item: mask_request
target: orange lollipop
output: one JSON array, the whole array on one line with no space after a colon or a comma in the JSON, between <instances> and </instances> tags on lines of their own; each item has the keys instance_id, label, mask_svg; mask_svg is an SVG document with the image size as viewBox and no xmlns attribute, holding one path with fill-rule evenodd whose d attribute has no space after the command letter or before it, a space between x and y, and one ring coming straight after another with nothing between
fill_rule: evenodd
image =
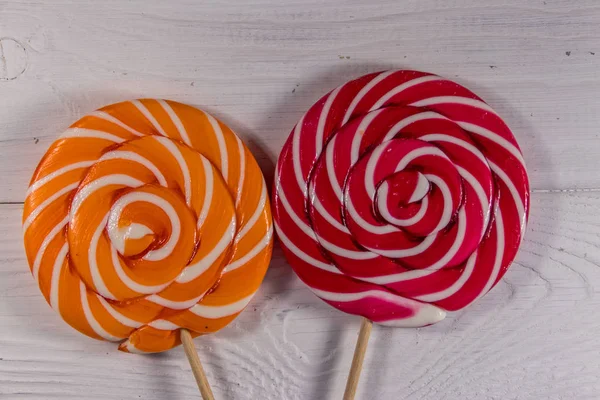
<instances>
[{"instance_id":1,"label":"orange lollipop","mask_svg":"<svg viewBox=\"0 0 600 400\"><path fill-rule=\"evenodd\" d=\"M144 99L107 106L84 117L71 126L48 150L33 175L24 205L23 222L25 248L32 273L48 303L75 329L93 338L121 342L119 350L133 352L160 352L181 344L179 329L185 328L195 336L219 330L235 318L248 304L264 277L272 252L272 219L264 178L253 156L236 135L225 125L201 110L172 101Z\"/></svg>"}]
</instances>

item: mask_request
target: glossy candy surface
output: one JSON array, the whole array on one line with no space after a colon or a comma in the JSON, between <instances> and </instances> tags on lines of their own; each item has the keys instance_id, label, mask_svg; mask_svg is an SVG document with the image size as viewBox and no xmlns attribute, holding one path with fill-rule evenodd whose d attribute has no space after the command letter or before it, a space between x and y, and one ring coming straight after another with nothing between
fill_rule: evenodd
<instances>
[{"instance_id":1,"label":"glossy candy surface","mask_svg":"<svg viewBox=\"0 0 600 400\"><path fill-rule=\"evenodd\" d=\"M322 98L306 112L293 130L279 157L273 199L275 225L287 259L301 279L323 300L345 312L361 315L381 324L409 327L423 326L441 321L449 310L462 309L489 291L504 274L516 255L526 226L529 203L529 184L522 155L513 134L494 110L466 88L435 75L414 71L387 71L367 75L342 85Z\"/></svg>"},{"instance_id":2,"label":"glossy candy surface","mask_svg":"<svg viewBox=\"0 0 600 400\"><path fill-rule=\"evenodd\" d=\"M46 299L68 324L90 337L121 342L119 349L132 352L155 352L167 350L179 344L179 327L187 328L195 335L211 333L225 326L243 310L259 287L271 257L273 232L269 200L263 176L254 158L238 137L225 125L199 109L172 101L144 99L107 106L80 119L52 144L33 175L24 205L23 222L26 253L33 275Z\"/></svg>"}]
</instances>

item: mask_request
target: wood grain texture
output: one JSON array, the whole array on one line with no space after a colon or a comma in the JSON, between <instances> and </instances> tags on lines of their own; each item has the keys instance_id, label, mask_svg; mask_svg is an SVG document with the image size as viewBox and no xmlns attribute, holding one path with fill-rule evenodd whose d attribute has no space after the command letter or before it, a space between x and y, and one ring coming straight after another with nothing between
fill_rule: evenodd
<instances>
[{"instance_id":1,"label":"wood grain texture","mask_svg":"<svg viewBox=\"0 0 600 400\"><path fill-rule=\"evenodd\" d=\"M295 121L322 94L352 77L387 68L406 68L430 71L459 81L488 101L508 122L522 146L533 186L530 226L516 263L496 288L476 304L432 327L412 330L373 328L356 399L596 399L600 390L600 347L596 336L600 325L600 174L595 172L600 151L600 4L595 0L500 0L326 1L322 0L180 1L4 1L0 1L0 254L0 399L197 399L199 394L182 348L152 357L118 353L115 345L88 339L69 328L45 303L29 273L22 246L20 223L23 196L32 171L49 144L76 118L102 105L134 97L163 97L204 107L231 125L250 146L270 181L275 159ZM195 340L216 399L341 399L361 319L343 314L318 300L299 282L277 249L263 287L245 312L222 332Z\"/></svg>"},{"instance_id":2,"label":"wood grain texture","mask_svg":"<svg viewBox=\"0 0 600 400\"><path fill-rule=\"evenodd\" d=\"M600 187L600 175L580 173L595 162L599 152L590 151L598 140L600 75L600 4L594 0L544 0L524 2L520 0L389 1L287 1L267 0L206 2L122 1L83 2L72 0L49 2L3 0L0 4L0 36L17 40L26 50L27 69L15 79L0 81L0 161L0 201L20 202L32 171L50 142L76 118L104 104L134 97L165 97L207 108L236 129L251 145L255 153L269 170L289 131L304 111L323 94L352 77L387 68L408 68L430 71L457 80L483 97L502 115L517 134L530 169L534 188L551 189ZM16 51L2 57L10 65L19 64Z\"/></svg>"}]
</instances>

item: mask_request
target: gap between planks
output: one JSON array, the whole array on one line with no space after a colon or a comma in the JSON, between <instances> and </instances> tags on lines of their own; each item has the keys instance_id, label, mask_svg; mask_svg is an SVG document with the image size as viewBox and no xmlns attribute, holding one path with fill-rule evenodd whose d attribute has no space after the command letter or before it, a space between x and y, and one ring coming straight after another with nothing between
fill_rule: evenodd
<instances>
[{"instance_id":1,"label":"gap between planks","mask_svg":"<svg viewBox=\"0 0 600 400\"><path fill-rule=\"evenodd\" d=\"M600 192L600 188L572 188L570 189L532 189L531 192L532 194L541 193L543 194L554 193L562 194L567 193L579 193L596 192ZM0 202L0 205L22 205L25 203L23 202L8 201L10 202Z\"/></svg>"}]
</instances>

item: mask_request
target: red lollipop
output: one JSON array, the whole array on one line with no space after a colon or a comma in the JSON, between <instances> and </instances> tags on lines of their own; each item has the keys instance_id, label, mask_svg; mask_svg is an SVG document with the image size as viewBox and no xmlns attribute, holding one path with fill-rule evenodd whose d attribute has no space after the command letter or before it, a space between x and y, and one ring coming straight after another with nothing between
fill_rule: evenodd
<instances>
[{"instance_id":1,"label":"red lollipop","mask_svg":"<svg viewBox=\"0 0 600 400\"><path fill-rule=\"evenodd\" d=\"M511 131L493 109L469 90L456 83L434 75L415 71L387 71L367 75L344 84L323 97L302 117L292 132L279 157L273 198L275 223L286 257L298 275L317 296L338 309L384 325L418 327L440 322L449 311L461 310L486 293L499 281L513 261L523 237L529 209L529 184L522 154ZM370 323L362 325L368 331Z\"/></svg>"}]
</instances>

